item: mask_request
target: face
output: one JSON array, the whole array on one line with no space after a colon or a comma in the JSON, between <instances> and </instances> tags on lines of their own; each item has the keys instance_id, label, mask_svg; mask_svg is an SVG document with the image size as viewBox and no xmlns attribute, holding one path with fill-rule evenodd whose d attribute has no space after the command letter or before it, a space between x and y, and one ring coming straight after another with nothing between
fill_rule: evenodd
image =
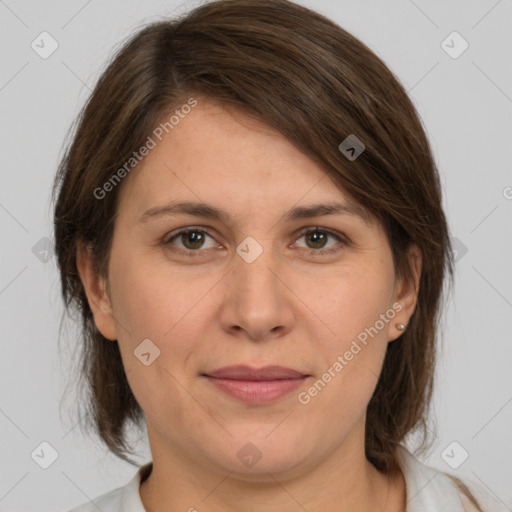
<instances>
[{"instance_id":1,"label":"face","mask_svg":"<svg viewBox=\"0 0 512 512\"><path fill-rule=\"evenodd\" d=\"M98 329L110 340L117 340L131 389L146 415L153 459L162 454L207 468L253 478L266 474L291 474L316 466L333 453L362 453L366 408L377 383L387 345L401 334L395 324L406 324L415 307L414 283L405 283L395 277L391 250L382 226L350 200L317 165L270 127L204 99L157 144L121 186L109 266L108 284L93 276L87 256L79 257L79 266ZM297 373L232 373L214 376L215 371L236 364L255 370L277 365ZM195 206L176 208L176 203L200 203ZM315 208L328 204L339 208Z\"/></svg>"}]
</instances>

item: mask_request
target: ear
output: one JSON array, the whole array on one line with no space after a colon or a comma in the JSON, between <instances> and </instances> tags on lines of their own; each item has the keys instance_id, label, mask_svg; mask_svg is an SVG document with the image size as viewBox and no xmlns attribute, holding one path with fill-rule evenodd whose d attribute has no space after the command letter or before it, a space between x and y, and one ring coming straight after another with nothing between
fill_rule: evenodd
<instances>
[{"instance_id":1,"label":"ear","mask_svg":"<svg viewBox=\"0 0 512 512\"><path fill-rule=\"evenodd\" d=\"M93 314L94 322L97 328L104 337L114 341L117 337L112 309L111 301L106 290L106 286L105 279L100 277L94 270L92 248L88 245L79 243L77 248L76 259L78 271L81 280L86 294L89 305Z\"/></svg>"},{"instance_id":2,"label":"ear","mask_svg":"<svg viewBox=\"0 0 512 512\"><path fill-rule=\"evenodd\" d=\"M399 330L395 324L405 324L405 331L410 319L413 314L417 304L417 296L421 274L422 262L421 252L416 245L412 245L408 250L407 255L412 276L408 277L404 276L397 279L395 286L395 293L393 303L393 308L397 312L390 326L388 334L388 341L392 342L404 333L404 330Z\"/></svg>"}]
</instances>

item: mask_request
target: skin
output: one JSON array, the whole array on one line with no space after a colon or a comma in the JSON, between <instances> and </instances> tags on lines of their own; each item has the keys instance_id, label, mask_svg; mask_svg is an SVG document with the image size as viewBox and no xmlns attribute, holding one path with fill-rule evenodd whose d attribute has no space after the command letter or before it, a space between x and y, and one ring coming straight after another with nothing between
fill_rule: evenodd
<instances>
[{"instance_id":1,"label":"skin","mask_svg":"<svg viewBox=\"0 0 512 512\"><path fill-rule=\"evenodd\" d=\"M278 512L303 508L309 511L405 510L405 487L402 473L393 478L382 475L364 456L365 411L380 374L387 345L401 334L395 323L407 323L415 308L421 261L416 247L410 251L415 281L404 281L396 277L390 247L382 226L373 218L365 220L351 214L333 214L292 221L282 220L289 208L330 201L348 203L350 198L315 164L280 134L262 123L203 98L121 184L107 281L93 273L91 255L82 248L77 253L78 267L98 329L108 340L118 341L130 387L145 413L154 471L140 486L141 499L147 511L172 510ZM259 367L276 363L311 375L298 390L268 405L248 405L219 391L200 374L235 363ZM307 405L298 402L298 392L306 391L346 352L357 335L376 322L395 302L402 308ZM139 221L145 211L173 200L202 201L227 211L227 222L187 215L163 215ZM160 356L146 367L133 354L143 339L150 339L160 350ZM262 254L249 264L236 253L237 246L249 235L263 248ZM241 463L236 453L250 441L261 453L261 459L250 468ZM179 229L189 227L208 229L203 245L185 236L169 239ZM331 230L334 234L320 243L304 229ZM192 256L175 253L173 248L198 252ZM336 252L321 255L317 252L325 246Z\"/></svg>"}]
</instances>

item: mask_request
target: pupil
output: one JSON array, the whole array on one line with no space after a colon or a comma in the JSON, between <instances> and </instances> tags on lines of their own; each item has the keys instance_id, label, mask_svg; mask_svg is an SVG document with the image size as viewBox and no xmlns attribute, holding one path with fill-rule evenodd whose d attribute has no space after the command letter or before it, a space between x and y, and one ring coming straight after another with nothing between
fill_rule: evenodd
<instances>
[{"instance_id":1,"label":"pupil","mask_svg":"<svg viewBox=\"0 0 512 512\"><path fill-rule=\"evenodd\" d=\"M313 243L315 249L316 248L323 247L323 242L325 242L326 236L326 234L319 232L313 232L308 235L309 239L313 239L312 243ZM319 244L319 247L315 245L314 244Z\"/></svg>"},{"instance_id":2,"label":"pupil","mask_svg":"<svg viewBox=\"0 0 512 512\"><path fill-rule=\"evenodd\" d=\"M199 232L193 231L184 234L184 244L187 248L191 249L195 249L200 247L204 241L203 234Z\"/></svg>"}]
</instances>

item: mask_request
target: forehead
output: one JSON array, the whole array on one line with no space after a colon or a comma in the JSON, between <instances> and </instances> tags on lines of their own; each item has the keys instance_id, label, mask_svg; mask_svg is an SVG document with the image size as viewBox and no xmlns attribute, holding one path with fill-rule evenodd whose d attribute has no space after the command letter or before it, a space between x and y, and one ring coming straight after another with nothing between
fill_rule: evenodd
<instances>
[{"instance_id":1,"label":"forehead","mask_svg":"<svg viewBox=\"0 0 512 512\"><path fill-rule=\"evenodd\" d=\"M282 212L284 207L296 207L294 212L288 211L288 220L301 216L300 205L309 205L327 202L331 204L331 210L342 204L347 212L359 215L366 221L371 220L368 212L352 200L332 180L322 169L277 131L264 123L241 112L207 100L200 100L196 106L165 134L139 165L124 185L119 204L121 210L128 209L139 216L149 211L153 213L171 203L186 202L195 204L187 206L181 205L181 211L199 211L201 203L210 205L201 209L212 218L216 217L225 221L229 215L241 217L253 215L263 216L278 211Z\"/></svg>"}]
</instances>

